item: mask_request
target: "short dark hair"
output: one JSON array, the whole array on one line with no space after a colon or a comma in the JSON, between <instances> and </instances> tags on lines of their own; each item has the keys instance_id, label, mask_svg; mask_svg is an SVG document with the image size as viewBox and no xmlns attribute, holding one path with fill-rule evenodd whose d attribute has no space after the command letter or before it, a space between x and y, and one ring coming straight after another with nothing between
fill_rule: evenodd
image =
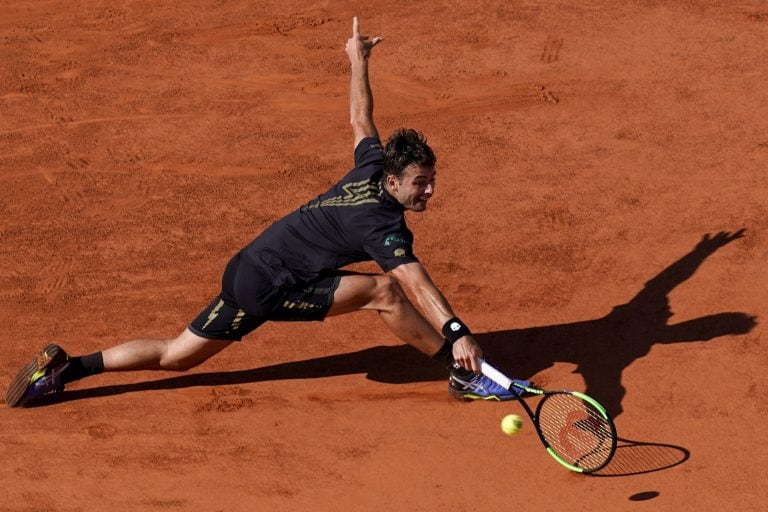
<instances>
[{"instance_id":1,"label":"short dark hair","mask_svg":"<svg viewBox=\"0 0 768 512\"><path fill-rule=\"evenodd\" d=\"M401 128L394 131L387 142L384 149L384 171L386 175L392 175L400 180L405 169L412 164L416 164L428 167L434 167L436 163L436 158L433 151L422 133L412 129Z\"/></svg>"}]
</instances>

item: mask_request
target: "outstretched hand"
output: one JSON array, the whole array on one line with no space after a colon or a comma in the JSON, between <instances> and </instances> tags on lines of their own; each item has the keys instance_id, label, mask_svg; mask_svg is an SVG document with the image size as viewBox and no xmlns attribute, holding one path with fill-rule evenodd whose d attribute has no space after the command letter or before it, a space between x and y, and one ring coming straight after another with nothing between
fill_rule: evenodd
<instances>
[{"instance_id":1,"label":"outstretched hand","mask_svg":"<svg viewBox=\"0 0 768 512\"><path fill-rule=\"evenodd\" d=\"M352 37L346 42L346 51L349 57L351 63L354 63L367 60L371 53L372 48L384 39L381 37L372 37L365 35L361 35L359 31L359 22L357 17L353 17L353 30Z\"/></svg>"},{"instance_id":2,"label":"outstretched hand","mask_svg":"<svg viewBox=\"0 0 768 512\"><path fill-rule=\"evenodd\" d=\"M697 249L705 249L713 251L735 240L744 236L745 228L733 233L727 232L719 232L711 238L709 234L705 234L701 241L697 245Z\"/></svg>"}]
</instances>

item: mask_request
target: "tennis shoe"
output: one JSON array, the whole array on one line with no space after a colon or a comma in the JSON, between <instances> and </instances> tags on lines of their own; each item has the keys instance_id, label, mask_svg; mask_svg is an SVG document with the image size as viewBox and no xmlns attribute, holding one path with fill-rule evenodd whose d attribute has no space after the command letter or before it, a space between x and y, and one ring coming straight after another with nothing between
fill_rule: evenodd
<instances>
[{"instance_id":1,"label":"tennis shoe","mask_svg":"<svg viewBox=\"0 0 768 512\"><path fill-rule=\"evenodd\" d=\"M64 385L61 381L62 372L70 365L69 355L59 346L54 344L48 344L36 358L21 369L11 383L7 391L5 401L8 407L24 406L30 401L43 395L61 393L64 389Z\"/></svg>"},{"instance_id":2,"label":"tennis shoe","mask_svg":"<svg viewBox=\"0 0 768 512\"><path fill-rule=\"evenodd\" d=\"M510 400L522 395L526 392L522 390L517 390L511 391L503 387L484 375L480 374L475 374L463 375L470 372L452 371L449 380L449 394L456 398L466 400L480 400L503 401ZM529 386L531 382L521 380L513 379L514 382L524 386Z\"/></svg>"}]
</instances>

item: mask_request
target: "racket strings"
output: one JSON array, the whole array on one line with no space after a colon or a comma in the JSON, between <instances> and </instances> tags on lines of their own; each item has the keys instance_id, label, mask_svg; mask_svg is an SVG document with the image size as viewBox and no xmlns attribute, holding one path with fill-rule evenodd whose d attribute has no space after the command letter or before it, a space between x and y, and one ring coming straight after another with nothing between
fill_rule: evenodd
<instances>
[{"instance_id":1,"label":"racket strings","mask_svg":"<svg viewBox=\"0 0 768 512\"><path fill-rule=\"evenodd\" d=\"M540 404L537 416L542 435L553 451L567 463L585 470L593 470L603 466L612 455L613 430L609 421L590 403L577 396L565 393L558 393L546 397Z\"/></svg>"}]
</instances>

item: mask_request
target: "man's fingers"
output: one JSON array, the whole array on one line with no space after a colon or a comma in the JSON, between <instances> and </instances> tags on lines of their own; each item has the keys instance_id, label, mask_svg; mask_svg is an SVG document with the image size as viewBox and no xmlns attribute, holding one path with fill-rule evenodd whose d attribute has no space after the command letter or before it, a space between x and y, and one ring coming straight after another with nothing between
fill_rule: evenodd
<instances>
[{"instance_id":1,"label":"man's fingers","mask_svg":"<svg viewBox=\"0 0 768 512\"><path fill-rule=\"evenodd\" d=\"M477 363L475 358L469 358L461 361L460 364L467 370L471 371L475 373L481 373L481 369L479 364Z\"/></svg>"},{"instance_id":2,"label":"man's fingers","mask_svg":"<svg viewBox=\"0 0 768 512\"><path fill-rule=\"evenodd\" d=\"M454 359L460 364L460 365L466 369L475 373L481 373L481 366L479 362L479 358L469 355Z\"/></svg>"},{"instance_id":3,"label":"man's fingers","mask_svg":"<svg viewBox=\"0 0 768 512\"><path fill-rule=\"evenodd\" d=\"M383 37L376 37L372 38L368 35L360 34L359 37L362 41L371 43L371 46L375 46L377 44L382 40L383 40Z\"/></svg>"},{"instance_id":4,"label":"man's fingers","mask_svg":"<svg viewBox=\"0 0 768 512\"><path fill-rule=\"evenodd\" d=\"M375 37L371 40L369 35L361 35L359 27L359 19L355 16L353 19L353 30L352 39L356 39L365 43L370 43L370 48L376 45L382 41L384 37Z\"/></svg>"}]
</instances>

